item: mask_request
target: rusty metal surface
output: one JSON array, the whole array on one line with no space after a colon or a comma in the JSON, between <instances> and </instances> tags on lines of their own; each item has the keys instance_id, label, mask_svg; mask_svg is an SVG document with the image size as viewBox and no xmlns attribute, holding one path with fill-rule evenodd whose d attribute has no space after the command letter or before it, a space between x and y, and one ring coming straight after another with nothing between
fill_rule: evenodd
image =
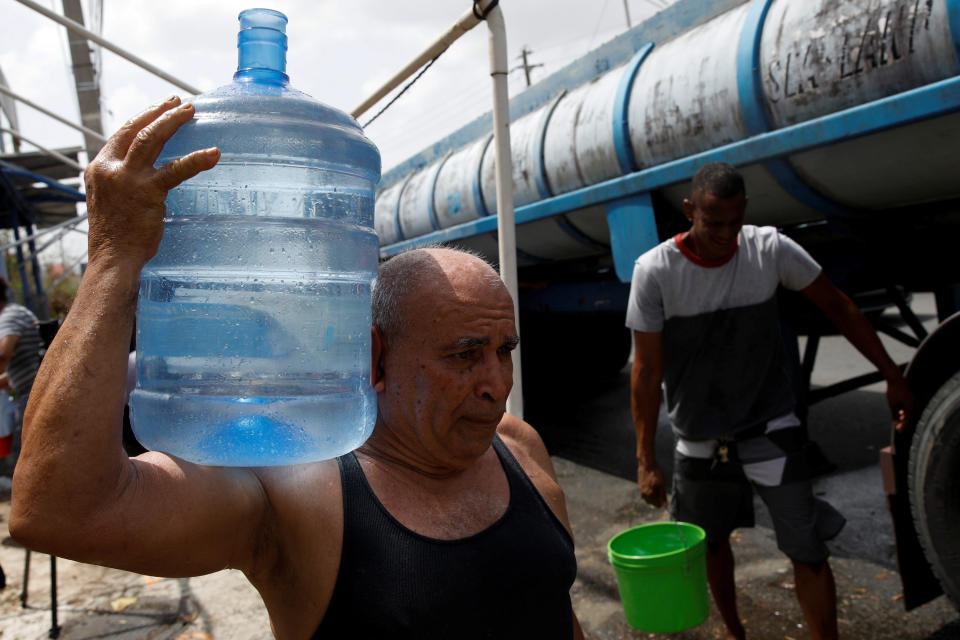
<instances>
[{"instance_id":1,"label":"rusty metal surface","mask_svg":"<svg viewBox=\"0 0 960 640\"><path fill-rule=\"evenodd\" d=\"M590 83L580 87L564 96L554 110L544 141L544 157L547 182L552 193L557 194L574 190L587 184L582 175L577 158L577 141L575 133L585 95L594 84Z\"/></svg>"},{"instance_id":2,"label":"rusty metal surface","mask_svg":"<svg viewBox=\"0 0 960 640\"><path fill-rule=\"evenodd\" d=\"M395 229L395 210L404 182L399 182L379 192L376 197L374 213L374 223L376 232L382 245L390 244L396 242L400 239Z\"/></svg>"},{"instance_id":3,"label":"rusty metal surface","mask_svg":"<svg viewBox=\"0 0 960 640\"><path fill-rule=\"evenodd\" d=\"M399 219L402 233L407 238L423 235L433 230L429 216L429 201L432 197L433 177L437 165L431 165L412 175L400 197Z\"/></svg>"},{"instance_id":4,"label":"rusty metal surface","mask_svg":"<svg viewBox=\"0 0 960 640\"><path fill-rule=\"evenodd\" d=\"M624 67L620 67L611 71L592 84L584 96L575 131L577 155L576 160L586 184L594 184L621 174L613 142L613 109L617 86ZM551 158L547 161L551 163L557 161Z\"/></svg>"},{"instance_id":5,"label":"rusty metal surface","mask_svg":"<svg viewBox=\"0 0 960 640\"><path fill-rule=\"evenodd\" d=\"M771 6L764 26L761 44L761 65L766 106L775 128L785 126L937 81L957 74L958 68L946 13L945 0L820 0L801 2L779 0Z\"/></svg>"},{"instance_id":6,"label":"rusty metal surface","mask_svg":"<svg viewBox=\"0 0 960 640\"><path fill-rule=\"evenodd\" d=\"M447 228L463 222L479 218L482 214L473 192L474 181L478 179L479 165L485 151L493 136L485 136L454 152L443 165L437 179L434 195L438 223L441 228Z\"/></svg>"},{"instance_id":7,"label":"rusty metal surface","mask_svg":"<svg viewBox=\"0 0 960 640\"><path fill-rule=\"evenodd\" d=\"M544 107L511 123L510 130L511 153L513 173L514 206L519 207L536 201L542 198L537 189L535 173L535 161L533 155L534 143L540 133ZM481 189L490 215L496 213L495 150L491 144L484 154L481 170Z\"/></svg>"},{"instance_id":8,"label":"rusty metal surface","mask_svg":"<svg viewBox=\"0 0 960 640\"><path fill-rule=\"evenodd\" d=\"M737 86L736 43L749 6L743 5L663 45L655 47L641 68L635 81L629 104L630 137L639 167L652 166L745 138L748 134L741 114Z\"/></svg>"}]
</instances>

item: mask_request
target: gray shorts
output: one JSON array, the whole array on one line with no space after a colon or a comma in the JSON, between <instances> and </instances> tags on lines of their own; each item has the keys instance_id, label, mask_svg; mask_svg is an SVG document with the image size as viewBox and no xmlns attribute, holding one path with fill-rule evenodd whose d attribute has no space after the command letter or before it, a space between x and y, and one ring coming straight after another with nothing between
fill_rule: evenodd
<instances>
[{"instance_id":1,"label":"gray shorts","mask_svg":"<svg viewBox=\"0 0 960 640\"><path fill-rule=\"evenodd\" d=\"M846 523L845 518L828 503L814 496L807 458L809 444L804 431L795 418L791 420L775 419L759 430L752 429L745 437L727 441L688 441L678 438L670 510L672 519L697 524L706 531L708 546L715 546L727 540L735 528L754 526L753 491L757 492L770 512L779 549L794 561L817 564L830 556L824 542L836 536ZM726 461L715 453L720 445L726 445Z\"/></svg>"}]
</instances>

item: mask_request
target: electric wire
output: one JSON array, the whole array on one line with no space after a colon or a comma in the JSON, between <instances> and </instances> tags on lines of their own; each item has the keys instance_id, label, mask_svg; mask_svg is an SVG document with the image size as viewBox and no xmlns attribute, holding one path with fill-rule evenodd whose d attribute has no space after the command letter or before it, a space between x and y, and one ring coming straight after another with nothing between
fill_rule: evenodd
<instances>
[{"instance_id":1,"label":"electric wire","mask_svg":"<svg viewBox=\"0 0 960 640\"><path fill-rule=\"evenodd\" d=\"M409 88L413 86L436 61L441 56L443 52L441 52L422 67L420 71L381 109L364 124L360 126L364 129L377 119L399 99Z\"/></svg>"}]
</instances>

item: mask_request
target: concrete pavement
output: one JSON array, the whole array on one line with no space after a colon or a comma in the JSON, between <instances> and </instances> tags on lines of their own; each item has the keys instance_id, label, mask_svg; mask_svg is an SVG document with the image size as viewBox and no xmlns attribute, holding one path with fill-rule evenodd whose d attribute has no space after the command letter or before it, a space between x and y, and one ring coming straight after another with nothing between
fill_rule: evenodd
<instances>
[{"instance_id":1,"label":"concrete pavement","mask_svg":"<svg viewBox=\"0 0 960 640\"><path fill-rule=\"evenodd\" d=\"M260 598L239 572L227 571L191 579L159 579L58 559L57 564L57 612L61 638L72 640L90 639L255 640L273 637ZM612 569L606 560L606 543L614 534L637 524L666 518L666 511L641 504L634 483L555 457L556 471L566 493L577 545L579 575L572 591L574 606L589 640L608 640L656 637L629 628L624 618ZM908 614L898 600L899 579L894 571L868 561L838 557L832 560L838 583L840 628L843 638L942 640L960 637L958 613L942 598ZM794 595L789 562L778 552L770 529L761 526L740 532L734 542L740 605L751 637L763 639L808 638ZM34 640L48 637L50 626L50 556L32 553L27 608L20 606L25 552L10 539L5 526L9 512L9 479L0 477L0 562L7 574L8 587L0 593L0 640ZM721 622L713 609L707 621L698 628L670 636L679 639L722 638Z\"/></svg>"}]
</instances>

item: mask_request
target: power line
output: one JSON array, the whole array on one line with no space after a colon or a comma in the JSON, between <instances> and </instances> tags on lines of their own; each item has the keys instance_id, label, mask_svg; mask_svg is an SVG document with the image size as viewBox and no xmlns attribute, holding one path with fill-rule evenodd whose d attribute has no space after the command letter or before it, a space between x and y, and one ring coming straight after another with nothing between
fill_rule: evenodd
<instances>
[{"instance_id":1,"label":"power line","mask_svg":"<svg viewBox=\"0 0 960 640\"><path fill-rule=\"evenodd\" d=\"M604 0L604 3L598 15L597 23L592 34L588 45L588 49L589 49L600 28L602 21L608 2L608 0Z\"/></svg>"},{"instance_id":2,"label":"power line","mask_svg":"<svg viewBox=\"0 0 960 640\"><path fill-rule=\"evenodd\" d=\"M442 54L442 52L427 63L423 67L387 104L364 124L363 123L362 128L366 128L395 103L409 88L413 86L436 61Z\"/></svg>"}]
</instances>

